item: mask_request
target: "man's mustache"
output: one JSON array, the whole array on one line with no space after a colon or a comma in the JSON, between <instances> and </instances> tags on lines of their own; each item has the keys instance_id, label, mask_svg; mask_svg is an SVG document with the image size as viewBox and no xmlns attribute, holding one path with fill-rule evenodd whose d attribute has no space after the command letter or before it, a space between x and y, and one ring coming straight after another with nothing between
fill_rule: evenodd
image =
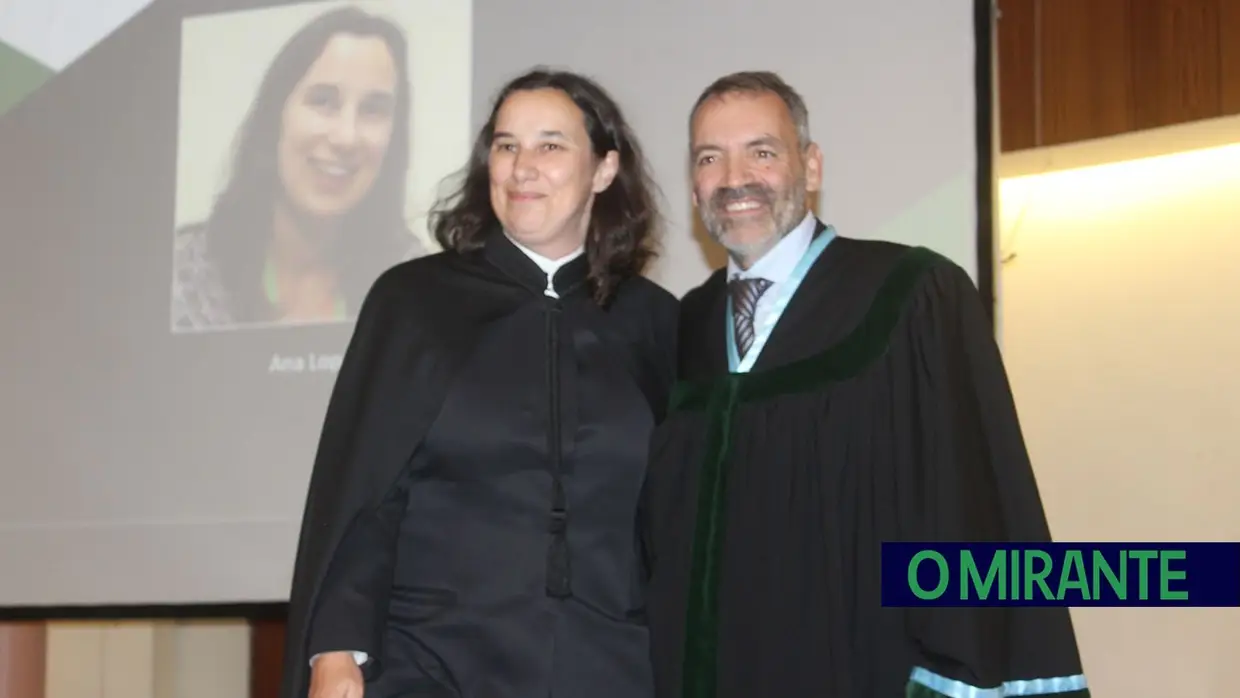
<instances>
[{"instance_id":1,"label":"man's mustache","mask_svg":"<svg viewBox=\"0 0 1240 698\"><path fill-rule=\"evenodd\" d=\"M757 183L738 187L730 187L717 189L712 197L712 208L719 210L734 202L746 199L754 199L769 207L773 199L773 192L768 188Z\"/></svg>"}]
</instances>

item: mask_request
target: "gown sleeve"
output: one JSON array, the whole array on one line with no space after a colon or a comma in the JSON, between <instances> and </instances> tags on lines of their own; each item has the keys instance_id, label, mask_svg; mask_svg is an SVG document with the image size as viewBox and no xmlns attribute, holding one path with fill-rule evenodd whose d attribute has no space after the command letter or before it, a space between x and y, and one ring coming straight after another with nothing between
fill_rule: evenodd
<instances>
[{"instance_id":1,"label":"gown sleeve","mask_svg":"<svg viewBox=\"0 0 1240 698\"><path fill-rule=\"evenodd\" d=\"M910 323L912 360L915 364L920 460L915 478L921 488L917 535L926 542L989 542L1040 543L1052 539L1019 422L1013 396L991 325L971 279L957 265L945 262L930 271L915 301ZM914 664L907 684L906 698L1007 698L1034 695L1044 698L1087 698L1089 693L1068 608L1059 607L920 607L907 610L906 622L914 653Z\"/></svg>"},{"instance_id":2,"label":"gown sleeve","mask_svg":"<svg viewBox=\"0 0 1240 698\"><path fill-rule=\"evenodd\" d=\"M319 602L312 615L308 644L311 661L321 653L347 650L364 669L376 667L380 652L390 586L394 575L396 542L408 501L409 477L403 476L380 505L360 512L342 539L333 558L319 595Z\"/></svg>"},{"instance_id":3,"label":"gown sleeve","mask_svg":"<svg viewBox=\"0 0 1240 698\"><path fill-rule=\"evenodd\" d=\"M672 391L679 377L679 339L681 302L669 294L666 295L653 314L653 324L651 353L658 384L656 403L652 405L657 428L666 418ZM648 468L654 463L652 451L647 471L638 498L636 517L636 539L644 581L649 582L656 561L654 529L650 499L652 473Z\"/></svg>"},{"instance_id":4,"label":"gown sleeve","mask_svg":"<svg viewBox=\"0 0 1240 698\"><path fill-rule=\"evenodd\" d=\"M368 503L366 492L380 461L389 457L383 414L394 409L382 386L390 379L391 356L400 334L394 331L401 311L391 273L379 276L364 300L329 398L307 494L293 576L281 698L301 698L306 695L312 658L326 651L352 651L370 677L378 670L387 600L395 561L394 543L406 498L404 477L378 504Z\"/></svg>"}]
</instances>

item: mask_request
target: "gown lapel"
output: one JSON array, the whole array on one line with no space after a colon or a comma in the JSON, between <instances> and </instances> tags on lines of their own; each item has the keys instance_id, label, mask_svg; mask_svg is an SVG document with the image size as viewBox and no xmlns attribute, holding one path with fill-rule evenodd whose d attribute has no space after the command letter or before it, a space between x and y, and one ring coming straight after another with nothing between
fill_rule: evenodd
<instances>
[{"instance_id":1,"label":"gown lapel","mask_svg":"<svg viewBox=\"0 0 1240 698\"><path fill-rule=\"evenodd\" d=\"M826 248L810 268L773 329L771 335L751 370L758 371L769 369L804 357L806 351L814 342L806 337L807 331L811 337L822 337L823 324L834 322L829 312L825 316L821 297L831 284L832 269L836 266L842 250L848 242L837 237ZM826 230L826 225L818 220L814 238ZM726 346L724 352L726 363Z\"/></svg>"},{"instance_id":2,"label":"gown lapel","mask_svg":"<svg viewBox=\"0 0 1240 698\"><path fill-rule=\"evenodd\" d=\"M722 283L717 284L712 293L710 309L708 315L710 328L722 328L714 331L702 333L703 340L705 345L703 355L708 359L706 369L710 376L719 376L729 372L729 363L727 349L727 333L729 324L727 320L727 286L725 277Z\"/></svg>"},{"instance_id":3,"label":"gown lapel","mask_svg":"<svg viewBox=\"0 0 1240 698\"><path fill-rule=\"evenodd\" d=\"M692 307L682 305L681 323L679 335L680 378L691 381L716 379L728 373L726 305L726 272L716 271L695 294L700 297L693 300Z\"/></svg>"}]
</instances>

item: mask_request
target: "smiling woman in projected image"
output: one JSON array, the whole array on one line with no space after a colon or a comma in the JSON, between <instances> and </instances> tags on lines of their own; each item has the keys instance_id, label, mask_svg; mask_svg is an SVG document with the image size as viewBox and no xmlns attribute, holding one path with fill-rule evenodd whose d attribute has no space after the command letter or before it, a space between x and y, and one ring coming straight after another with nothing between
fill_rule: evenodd
<instances>
[{"instance_id":1,"label":"smiling woman in projected image","mask_svg":"<svg viewBox=\"0 0 1240 698\"><path fill-rule=\"evenodd\" d=\"M407 43L395 25L351 7L322 15L305 26L285 44L268 69L237 140L231 179L218 197L207 220L178 230L175 248L173 296L173 331L229 328L237 325L322 323L351 319L371 281L385 268L424 252L405 223L406 178L408 169L410 91L407 70Z\"/></svg>"}]
</instances>

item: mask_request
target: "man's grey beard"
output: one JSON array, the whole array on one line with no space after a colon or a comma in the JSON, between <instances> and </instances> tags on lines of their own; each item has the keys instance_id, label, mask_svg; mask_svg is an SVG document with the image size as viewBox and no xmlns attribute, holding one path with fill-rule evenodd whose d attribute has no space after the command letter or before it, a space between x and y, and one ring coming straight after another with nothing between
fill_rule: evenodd
<instances>
[{"instance_id":1,"label":"man's grey beard","mask_svg":"<svg viewBox=\"0 0 1240 698\"><path fill-rule=\"evenodd\" d=\"M702 207L700 213L704 227L712 238L726 249L735 260L746 262L761 257L801 222L807 211L805 199L805 181L802 175L780 197L771 188L756 183L734 188L719 188L711 197L707 205ZM728 240L733 222L722 213L727 204L750 197L762 202L771 213L773 220L769 231L759 239L746 244Z\"/></svg>"}]
</instances>

